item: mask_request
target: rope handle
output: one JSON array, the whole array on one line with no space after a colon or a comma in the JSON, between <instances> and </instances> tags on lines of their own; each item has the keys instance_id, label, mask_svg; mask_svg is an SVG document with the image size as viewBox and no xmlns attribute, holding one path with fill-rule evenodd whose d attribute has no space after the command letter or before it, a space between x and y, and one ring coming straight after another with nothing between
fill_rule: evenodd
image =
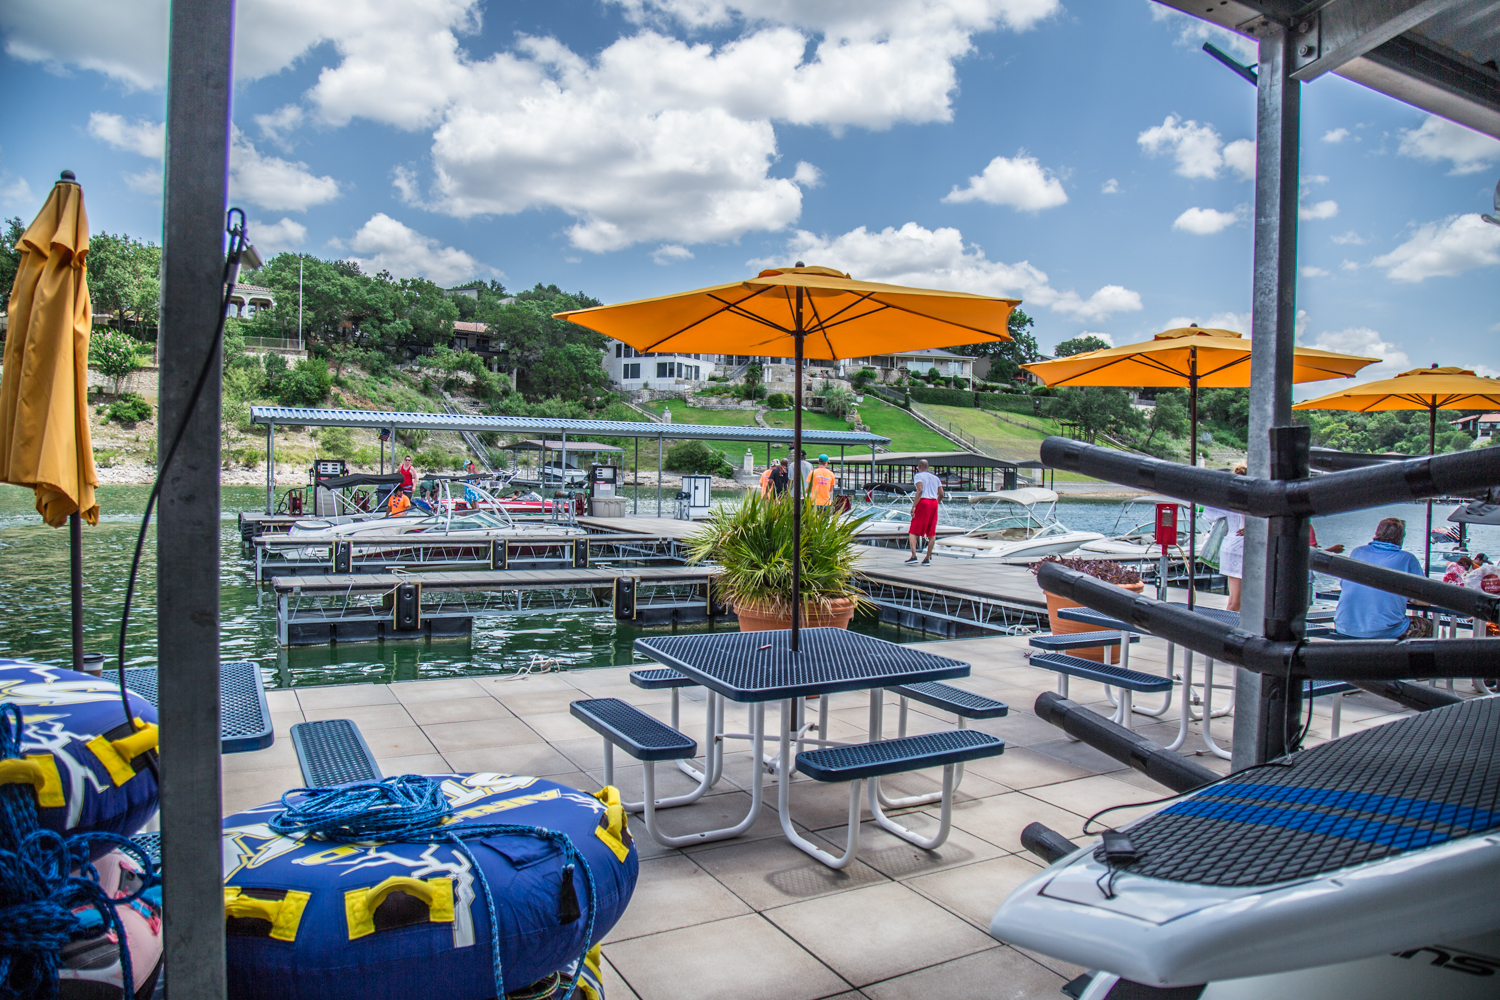
<instances>
[{"instance_id":1,"label":"rope handle","mask_svg":"<svg viewBox=\"0 0 1500 1000\"><path fill-rule=\"evenodd\" d=\"M247 918L265 920L272 925L269 936L274 939L291 942L295 940L303 913L310 899L310 893L290 889L282 900L261 899L244 895L240 888L225 886L224 893L226 918Z\"/></svg>"},{"instance_id":2,"label":"rope handle","mask_svg":"<svg viewBox=\"0 0 1500 1000\"><path fill-rule=\"evenodd\" d=\"M351 890L345 893L345 905L349 939L353 940L375 933L374 913L390 894L399 891L421 900L429 908L429 921L433 923L452 923L454 919L454 900L452 878L435 878L427 881L405 876L392 876L372 888Z\"/></svg>"}]
</instances>

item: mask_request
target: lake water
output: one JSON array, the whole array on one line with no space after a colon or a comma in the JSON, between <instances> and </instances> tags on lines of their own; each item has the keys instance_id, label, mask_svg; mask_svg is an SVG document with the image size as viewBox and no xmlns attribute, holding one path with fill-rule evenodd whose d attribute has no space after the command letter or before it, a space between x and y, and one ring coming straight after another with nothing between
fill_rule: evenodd
<instances>
[{"instance_id":1,"label":"lake water","mask_svg":"<svg viewBox=\"0 0 1500 1000\"><path fill-rule=\"evenodd\" d=\"M256 487L225 487L221 543L221 632L224 657L257 661L275 686L398 680L515 671L537 658L555 658L571 668L645 662L632 651L633 640L647 631L625 626L602 614L554 614L477 620L470 640L373 643L283 650L276 644L274 600L253 582L251 568L242 555L236 517L240 511L263 509L264 490ZM68 531L46 527L35 512L31 491L0 485L0 591L5 597L5 612L0 618L0 655L63 665L70 662ZM126 573L149 487L127 485L100 487L101 524L84 528L86 649L106 654L106 664L113 666ZM1352 546L1370 540L1376 522L1383 516L1403 516L1409 524L1407 548L1421 555L1423 505L1403 504L1315 520L1320 543ZM155 573L153 528L140 574L126 651L129 665L155 666ZM1106 501L1066 500L1058 504L1058 517L1071 528L1110 533L1121 505ZM930 637L856 618L856 628L895 641L921 641ZM1471 530L1472 546L1500 555L1500 528L1481 527ZM1434 525L1445 525L1452 506L1434 508ZM642 513L648 513L647 497L642 495Z\"/></svg>"}]
</instances>

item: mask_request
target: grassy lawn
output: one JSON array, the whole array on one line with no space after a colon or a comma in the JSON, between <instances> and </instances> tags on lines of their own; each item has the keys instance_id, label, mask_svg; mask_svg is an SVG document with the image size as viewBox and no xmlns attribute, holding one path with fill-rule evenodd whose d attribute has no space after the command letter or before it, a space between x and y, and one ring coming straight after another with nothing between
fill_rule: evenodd
<instances>
[{"instance_id":1,"label":"grassy lawn","mask_svg":"<svg viewBox=\"0 0 1500 1000\"><path fill-rule=\"evenodd\" d=\"M1049 435L1064 434L1057 421L1042 417L1011 413L1000 414L976 408L924 405L923 409L935 420L951 422L953 426L990 446L1006 457L1020 461L1039 459L1040 443ZM1059 480L1089 482L1098 481L1082 475L1060 471L1056 475Z\"/></svg>"}]
</instances>

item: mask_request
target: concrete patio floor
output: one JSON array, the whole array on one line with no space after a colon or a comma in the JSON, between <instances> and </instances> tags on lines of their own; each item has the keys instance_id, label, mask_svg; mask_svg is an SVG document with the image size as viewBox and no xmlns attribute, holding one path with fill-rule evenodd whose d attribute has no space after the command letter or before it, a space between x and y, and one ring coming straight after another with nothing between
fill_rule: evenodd
<instances>
[{"instance_id":1,"label":"concrete patio floor","mask_svg":"<svg viewBox=\"0 0 1500 1000\"><path fill-rule=\"evenodd\" d=\"M604 941L609 1000L774 1000L952 998L1051 998L1082 969L993 940L987 933L989 918L1009 892L1043 866L1018 843L1021 829L1038 820L1077 840L1085 817L1103 808L1164 797L1169 791L1040 720L1030 710L1038 694L1055 689L1055 674L1028 665L1026 639L1005 637L933 642L921 646L971 663L973 675L953 683L1009 703L1010 716L974 725L1007 741L1003 756L971 763L955 800L952 836L939 851L924 852L866 822L857 862L837 873L790 845L781 835L771 775L760 820L741 838L677 850L652 842L638 818L632 822L641 861L639 884L628 912ZM270 749L223 757L225 815L303 785L287 730L299 721L344 717L357 723L386 774L489 771L534 775L592 791L602 784L602 740L567 713L570 700L615 696L668 721L670 691L644 691L628 684L628 666L517 677L485 677L269 691L278 740ZM660 813L668 833L722 826L745 814L753 763L746 742L735 742L726 756L723 782L696 804ZM848 788L798 778L791 787L791 814L800 831L818 841L840 841L848 806ZM862 692L834 696L830 706L831 739L863 740L868 719L868 695ZM1344 700L1344 734L1410 714L1391 702L1361 693ZM703 744L703 690L682 689L682 730ZM1148 636L1132 650L1132 667L1156 673L1165 670L1165 644ZM1175 704L1158 719L1137 715L1137 729L1161 743L1171 742L1178 729ZM954 718L913 702L909 732L953 728ZM641 796L641 767L617 753L616 782L629 799ZM883 781L894 795L936 789L933 773L920 772ZM1072 698L1108 715L1102 686L1074 679ZM658 795L685 792L692 784L670 764L658 766ZM936 807L906 811L903 822L923 833L936 827ZM1316 704L1310 743L1329 736L1330 702ZM729 704L726 731L746 731L747 709ZM1214 719L1214 735L1227 746L1233 719ZM1207 753L1194 759L1224 774L1228 763ZM895 733L894 696L886 713L887 736ZM1111 812L1114 825L1149 810ZM1161 696L1142 696L1140 707L1159 708ZM1218 683L1231 684L1232 671L1220 666Z\"/></svg>"}]
</instances>

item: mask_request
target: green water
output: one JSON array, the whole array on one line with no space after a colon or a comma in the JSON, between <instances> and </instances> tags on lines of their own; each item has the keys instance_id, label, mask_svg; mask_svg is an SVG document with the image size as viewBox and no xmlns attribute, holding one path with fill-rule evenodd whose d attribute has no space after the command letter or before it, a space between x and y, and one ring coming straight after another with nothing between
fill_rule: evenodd
<instances>
[{"instance_id":1,"label":"green water","mask_svg":"<svg viewBox=\"0 0 1500 1000\"><path fill-rule=\"evenodd\" d=\"M243 556L236 514L264 508L263 487L224 487L222 497L220 599L222 657L259 662L270 686L373 682L508 672L528 666L534 658L555 659L568 668L632 664L646 661L632 650L634 638L654 632L616 623L607 613L554 613L475 620L471 638L456 640L414 640L281 649L276 642L274 597L254 582L252 564ZM0 616L0 656L64 665L71 663L68 530L48 528L36 513L31 491L0 485L0 593L4 593L4 612ZM85 649L106 654L106 664L113 669L126 576L149 487L141 484L100 487L101 523L84 527ZM155 527L148 537L130 620L126 665L156 666ZM857 619L856 628L896 641L920 641L921 635Z\"/></svg>"}]
</instances>

